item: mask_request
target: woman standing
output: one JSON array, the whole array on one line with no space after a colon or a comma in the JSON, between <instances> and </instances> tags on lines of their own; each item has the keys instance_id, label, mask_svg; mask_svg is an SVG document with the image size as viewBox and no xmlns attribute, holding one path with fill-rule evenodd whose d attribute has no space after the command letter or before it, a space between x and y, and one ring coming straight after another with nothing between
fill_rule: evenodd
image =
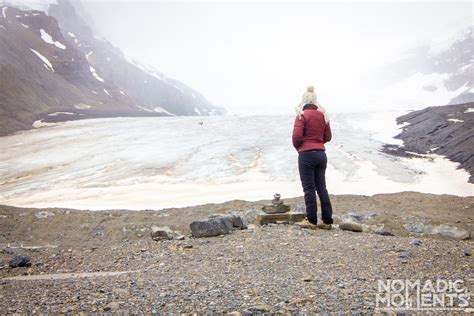
<instances>
[{"instance_id":1,"label":"woman standing","mask_svg":"<svg viewBox=\"0 0 474 316\"><path fill-rule=\"evenodd\" d=\"M308 221L312 224L317 225L317 206L315 190L316 190L321 204L322 214L322 219L324 224L318 225L320 228L330 229L333 222L332 215L332 207L326 187L325 175L327 164L327 158L325 152L325 143L330 141L332 136L328 116L325 110L318 104L316 95L314 92L314 87L309 86L303 95L301 104L297 107L298 116L295 119L292 137L293 145L298 152L298 168L303 189Z\"/></svg>"}]
</instances>

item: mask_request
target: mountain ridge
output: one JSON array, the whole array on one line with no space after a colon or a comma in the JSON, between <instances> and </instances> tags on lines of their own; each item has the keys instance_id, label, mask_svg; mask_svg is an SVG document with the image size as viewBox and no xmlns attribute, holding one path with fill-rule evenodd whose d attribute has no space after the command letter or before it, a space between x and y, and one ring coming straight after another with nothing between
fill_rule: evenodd
<instances>
[{"instance_id":1,"label":"mountain ridge","mask_svg":"<svg viewBox=\"0 0 474 316\"><path fill-rule=\"evenodd\" d=\"M213 105L199 93L179 81L163 76L160 72L146 69L130 61L120 50L105 40L97 39L92 30L79 16L69 1L59 0L57 4L51 5L48 13L36 10L23 10L10 6L0 6L0 109L1 119L0 135L6 135L19 131L33 128L36 122L52 122L101 117L131 116L218 115L226 113L224 109Z\"/></svg>"}]
</instances>

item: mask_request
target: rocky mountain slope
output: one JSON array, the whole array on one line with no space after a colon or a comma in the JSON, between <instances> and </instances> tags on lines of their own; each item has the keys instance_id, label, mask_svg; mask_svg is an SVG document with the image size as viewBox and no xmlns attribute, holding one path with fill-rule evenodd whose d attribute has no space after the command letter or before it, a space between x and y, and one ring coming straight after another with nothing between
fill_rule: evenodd
<instances>
[{"instance_id":1,"label":"rocky mountain slope","mask_svg":"<svg viewBox=\"0 0 474 316\"><path fill-rule=\"evenodd\" d=\"M395 137L404 141L403 147L396 149L390 146L386 147L386 152L393 153L401 149L405 152L412 152L420 154L434 153L448 157L451 160L460 163L460 167L465 169L471 174L469 182L474 183L474 102L462 104L443 106L431 107L421 110L412 112L398 118L396 123L405 125L402 132Z\"/></svg>"},{"instance_id":2,"label":"rocky mountain slope","mask_svg":"<svg viewBox=\"0 0 474 316\"><path fill-rule=\"evenodd\" d=\"M61 0L56 4L50 5L49 15L42 11L32 10L23 10L10 6L0 6L0 136L30 128L37 121L47 122L100 117L129 116L204 115L215 115L223 113L223 109L211 105L202 95L178 81L165 77L162 73L141 67L126 58L120 50L104 40L95 38L92 30L76 12L75 8L66 0Z\"/></svg>"}]
</instances>

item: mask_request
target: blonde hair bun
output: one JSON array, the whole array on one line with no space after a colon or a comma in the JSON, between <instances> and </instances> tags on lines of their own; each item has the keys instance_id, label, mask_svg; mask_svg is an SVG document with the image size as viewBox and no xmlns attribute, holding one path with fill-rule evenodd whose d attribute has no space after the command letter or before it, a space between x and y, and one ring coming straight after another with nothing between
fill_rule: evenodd
<instances>
[{"instance_id":1,"label":"blonde hair bun","mask_svg":"<svg viewBox=\"0 0 474 316\"><path fill-rule=\"evenodd\" d=\"M312 86L308 86L307 88L307 92L314 92L314 86L310 85Z\"/></svg>"}]
</instances>

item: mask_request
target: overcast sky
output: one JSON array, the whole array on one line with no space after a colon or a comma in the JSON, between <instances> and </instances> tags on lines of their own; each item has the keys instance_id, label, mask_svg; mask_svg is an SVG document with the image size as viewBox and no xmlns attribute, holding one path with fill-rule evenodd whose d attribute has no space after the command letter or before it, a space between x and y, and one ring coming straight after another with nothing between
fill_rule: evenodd
<instances>
[{"instance_id":1,"label":"overcast sky","mask_svg":"<svg viewBox=\"0 0 474 316\"><path fill-rule=\"evenodd\" d=\"M207 2L199 1L177 2L147 1L93 1L86 1L86 6L94 20L97 31L128 55L154 67L166 75L180 80L199 91L215 104L223 106L235 113L276 111L274 113L291 112L308 84L314 85L320 102L336 112L357 110L364 105L370 108L364 90L361 86L363 74L379 65L395 60L405 51L418 45L451 36L454 31L472 24L472 2L466 2L333 2Z\"/></svg>"}]
</instances>

